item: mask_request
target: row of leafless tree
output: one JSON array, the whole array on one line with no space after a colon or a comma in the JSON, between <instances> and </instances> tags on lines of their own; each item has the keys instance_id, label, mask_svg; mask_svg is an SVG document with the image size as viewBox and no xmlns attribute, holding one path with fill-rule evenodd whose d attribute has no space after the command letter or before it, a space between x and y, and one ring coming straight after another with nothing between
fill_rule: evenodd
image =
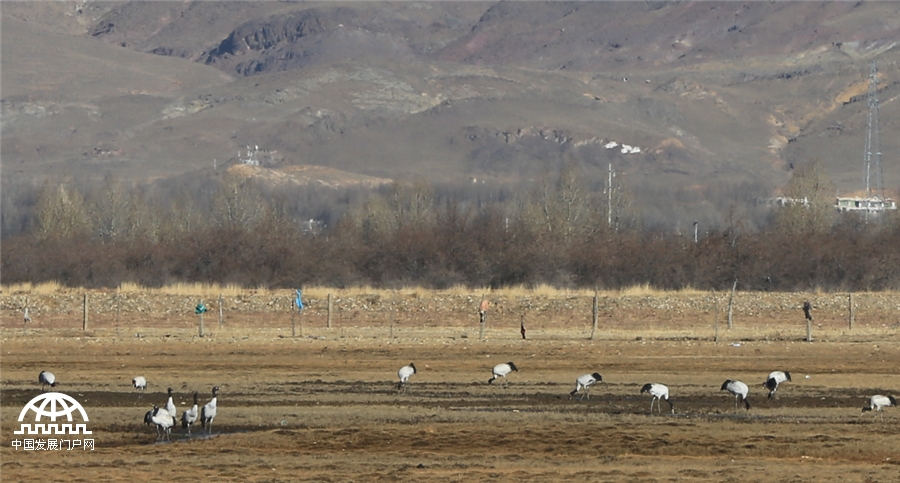
<instances>
[{"instance_id":1,"label":"row of leafless tree","mask_svg":"<svg viewBox=\"0 0 900 483\"><path fill-rule=\"evenodd\" d=\"M576 169L565 169L518 193L453 193L421 181L389 185L367 197L348 197L345 212L323 224L300 220L290 205L297 199L261 187L250 179L227 176L209 188L208 211L201 210L196 199L169 200L163 207L144 192L125 189L112 178L88 195L66 183L46 185L35 201L30 226L18 235L3 238L2 267L3 283L57 281L70 286L111 287L130 281L153 287L180 281L230 283L248 286L295 287L302 284L448 287L459 284L475 287L550 284L557 286L611 288L648 284L661 288L727 289L736 280L746 290L875 290L900 288L900 224L895 216L836 218L827 189L814 164L800 172L786 192L791 196L805 196L811 203L781 207L764 229L748 229L739 215L729 217L725 226L696 234L645 230L624 186L615 186L609 191L584 186Z\"/></svg>"},{"instance_id":2,"label":"row of leafless tree","mask_svg":"<svg viewBox=\"0 0 900 483\"><path fill-rule=\"evenodd\" d=\"M764 232L741 234L726 230L706 234L696 243L686 236L623 230L567 235L538 230L519 222L508 225L504 215L494 212L471 214L446 210L434 222L409 224L382 231L369 225L343 222L316 235L269 220L253 228L209 228L167 240L126 239L101 243L89 236L37 238L29 235L7 240L2 248L3 283L57 281L74 286L113 287L127 281L153 286L182 281L232 283L248 286L293 287L309 283L340 287L352 285L445 287L458 284L495 287L523 284L613 288L647 283L659 288L676 289L685 287L727 289L736 278L741 288L749 290L875 290L900 288L900 231L898 227L860 230L848 224L819 234Z\"/></svg>"}]
</instances>

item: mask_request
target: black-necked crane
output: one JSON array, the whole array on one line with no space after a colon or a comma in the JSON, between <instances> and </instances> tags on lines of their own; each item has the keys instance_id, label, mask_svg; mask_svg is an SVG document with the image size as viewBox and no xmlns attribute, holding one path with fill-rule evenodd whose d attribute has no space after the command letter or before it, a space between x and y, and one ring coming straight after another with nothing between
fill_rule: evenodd
<instances>
[{"instance_id":1,"label":"black-necked crane","mask_svg":"<svg viewBox=\"0 0 900 483\"><path fill-rule=\"evenodd\" d=\"M661 400L665 399L670 406L672 414L674 414L674 403L669 398L669 390L667 386L657 383L647 383L642 388L640 392L641 394L650 393L652 397L651 402L650 410L652 414L652 407L655 400L657 403L658 413L661 413Z\"/></svg>"},{"instance_id":2,"label":"black-necked crane","mask_svg":"<svg viewBox=\"0 0 900 483\"><path fill-rule=\"evenodd\" d=\"M768 399L771 399L776 391L779 385L780 384L787 381L791 381L791 377L790 372L784 371L772 371L768 376L766 380L762 385L769 390Z\"/></svg>"},{"instance_id":3,"label":"black-necked crane","mask_svg":"<svg viewBox=\"0 0 900 483\"><path fill-rule=\"evenodd\" d=\"M399 381L398 386L398 391L403 388L404 384L408 383L409 377L417 372L415 365L412 362L407 365L400 368L398 372Z\"/></svg>"},{"instance_id":4,"label":"black-necked crane","mask_svg":"<svg viewBox=\"0 0 900 483\"><path fill-rule=\"evenodd\" d=\"M145 413L144 420L145 424L149 425L153 424L152 418L154 410L152 409Z\"/></svg>"},{"instance_id":5,"label":"black-necked crane","mask_svg":"<svg viewBox=\"0 0 900 483\"><path fill-rule=\"evenodd\" d=\"M45 391L45 386L48 385L51 387L55 387L56 383L56 379L54 374L50 372L46 371L42 371L39 375L38 381L42 386L42 391Z\"/></svg>"},{"instance_id":6,"label":"black-necked crane","mask_svg":"<svg viewBox=\"0 0 900 483\"><path fill-rule=\"evenodd\" d=\"M219 389L217 386L212 389L212 399L202 408L200 418L202 427L207 430L207 434L211 433L211 427L214 419L217 413L217 393Z\"/></svg>"},{"instance_id":7,"label":"black-necked crane","mask_svg":"<svg viewBox=\"0 0 900 483\"><path fill-rule=\"evenodd\" d=\"M195 391L193 394L194 405L189 409L184 411L182 415L182 427L187 429L190 437L191 431L191 425L196 422L199 416L198 393Z\"/></svg>"},{"instance_id":8,"label":"black-necked crane","mask_svg":"<svg viewBox=\"0 0 900 483\"><path fill-rule=\"evenodd\" d=\"M142 376L137 376L132 379L132 384L135 389L140 391L139 396L139 403L141 402L143 397L144 391L147 387L147 380Z\"/></svg>"},{"instance_id":9,"label":"black-necked crane","mask_svg":"<svg viewBox=\"0 0 900 483\"><path fill-rule=\"evenodd\" d=\"M890 395L886 396L882 395L875 395L870 397L867 405L862 408L862 413L873 410L881 413L882 422L884 422L884 415L883 408L897 405L896 399Z\"/></svg>"},{"instance_id":10,"label":"black-necked crane","mask_svg":"<svg viewBox=\"0 0 900 483\"><path fill-rule=\"evenodd\" d=\"M518 372L517 368L513 362L509 362L507 363L502 363L495 366L492 371L492 378L487 382L490 384L499 377L503 377L507 386L509 382L506 377L510 372L514 371Z\"/></svg>"},{"instance_id":11,"label":"black-necked crane","mask_svg":"<svg viewBox=\"0 0 900 483\"><path fill-rule=\"evenodd\" d=\"M166 404L164 408L170 414L174 417L177 417L177 409L174 403L172 394L173 390L170 386L167 390L168 394L168 399Z\"/></svg>"},{"instance_id":12,"label":"black-necked crane","mask_svg":"<svg viewBox=\"0 0 900 483\"><path fill-rule=\"evenodd\" d=\"M741 381L728 379L724 382L720 390L726 390L735 395L735 409L738 409L738 399L742 400L747 410L750 410L750 402L747 400L749 389L747 385Z\"/></svg>"},{"instance_id":13,"label":"black-necked crane","mask_svg":"<svg viewBox=\"0 0 900 483\"><path fill-rule=\"evenodd\" d=\"M570 392L570 397L574 397L579 391L584 390L580 399L586 398L589 399L590 387L597 382L602 382L602 376L597 372L590 374L586 374L579 376L576 380L576 386L574 390Z\"/></svg>"},{"instance_id":14,"label":"black-necked crane","mask_svg":"<svg viewBox=\"0 0 900 483\"><path fill-rule=\"evenodd\" d=\"M162 439L164 435L166 439L171 441L170 434L171 436L171 429L175 424L175 416L164 409L157 406L154 406L153 410L148 415L151 422L156 425L158 434L157 440ZM147 415L145 415L145 423L147 420Z\"/></svg>"}]
</instances>

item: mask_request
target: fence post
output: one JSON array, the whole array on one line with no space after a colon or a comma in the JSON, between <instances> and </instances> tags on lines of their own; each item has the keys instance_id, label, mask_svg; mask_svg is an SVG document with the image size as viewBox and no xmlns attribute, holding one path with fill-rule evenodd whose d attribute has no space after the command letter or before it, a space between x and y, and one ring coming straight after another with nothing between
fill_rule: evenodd
<instances>
[{"instance_id":1,"label":"fence post","mask_svg":"<svg viewBox=\"0 0 900 483\"><path fill-rule=\"evenodd\" d=\"M714 343L717 344L719 340L719 307L717 295L714 289L712 289L713 299L714 299L715 319L715 330Z\"/></svg>"},{"instance_id":2,"label":"fence post","mask_svg":"<svg viewBox=\"0 0 900 483\"><path fill-rule=\"evenodd\" d=\"M594 340L595 332L598 326L599 311L598 302L598 295L597 290L595 290L592 307L593 311L593 315L592 328L590 338L590 340Z\"/></svg>"},{"instance_id":3,"label":"fence post","mask_svg":"<svg viewBox=\"0 0 900 483\"><path fill-rule=\"evenodd\" d=\"M807 319L807 342L812 342L812 330L811 325L812 321L809 319Z\"/></svg>"},{"instance_id":4,"label":"fence post","mask_svg":"<svg viewBox=\"0 0 900 483\"><path fill-rule=\"evenodd\" d=\"M484 335L486 322L486 318L487 304L486 296L484 293L479 307L480 325L480 334L479 339L482 340L484 339Z\"/></svg>"},{"instance_id":5,"label":"fence post","mask_svg":"<svg viewBox=\"0 0 900 483\"><path fill-rule=\"evenodd\" d=\"M297 317L299 321L300 329L300 336L304 338L304 324L302 314L302 309L298 309Z\"/></svg>"},{"instance_id":6,"label":"fence post","mask_svg":"<svg viewBox=\"0 0 900 483\"><path fill-rule=\"evenodd\" d=\"M290 309L291 313L291 321L292 333L292 337L296 337L295 320L295 315L294 311L296 307L295 301L294 303L292 300Z\"/></svg>"},{"instance_id":7,"label":"fence post","mask_svg":"<svg viewBox=\"0 0 900 483\"><path fill-rule=\"evenodd\" d=\"M119 330L119 296L118 294L114 294L115 307L115 311L116 315L115 314L116 332L116 337L118 338L120 337Z\"/></svg>"},{"instance_id":8,"label":"fence post","mask_svg":"<svg viewBox=\"0 0 900 483\"><path fill-rule=\"evenodd\" d=\"M83 331L86 331L88 327L89 310L88 305L88 294L84 292L83 305Z\"/></svg>"},{"instance_id":9,"label":"fence post","mask_svg":"<svg viewBox=\"0 0 900 483\"><path fill-rule=\"evenodd\" d=\"M728 328L729 330L733 329L733 306L734 296L736 288L738 282L736 277L734 281L730 297L728 311Z\"/></svg>"},{"instance_id":10,"label":"fence post","mask_svg":"<svg viewBox=\"0 0 900 483\"><path fill-rule=\"evenodd\" d=\"M852 330L854 325L855 317L854 307L853 300L853 292L849 293L849 329Z\"/></svg>"},{"instance_id":11,"label":"fence post","mask_svg":"<svg viewBox=\"0 0 900 483\"><path fill-rule=\"evenodd\" d=\"M199 308L203 307L203 301L201 298L198 306L199 320L199 337L204 337L204 329L203 310Z\"/></svg>"},{"instance_id":12,"label":"fence post","mask_svg":"<svg viewBox=\"0 0 900 483\"><path fill-rule=\"evenodd\" d=\"M392 298L390 308L390 341L392 341L394 337L393 332L394 334L394 307L396 290L392 290Z\"/></svg>"},{"instance_id":13,"label":"fence post","mask_svg":"<svg viewBox=\"0 0 900 483\"><path fill-rule=\"evenodd\" d=\"M333 306L332 297L332 293L328 293L327 302L327 327L329 330L332 329L332 312Z\"/></svg>"},{"instance_id":14,"label":"fence post","mask_svg":"<svg viewBox=\"0 0 900 483\"><path fill-rule=\"evenodd\" d=\"M219 328L221 329L223 326L223 297L221 293L220 293L218 301Z\"/></svg>"}]
</instances>

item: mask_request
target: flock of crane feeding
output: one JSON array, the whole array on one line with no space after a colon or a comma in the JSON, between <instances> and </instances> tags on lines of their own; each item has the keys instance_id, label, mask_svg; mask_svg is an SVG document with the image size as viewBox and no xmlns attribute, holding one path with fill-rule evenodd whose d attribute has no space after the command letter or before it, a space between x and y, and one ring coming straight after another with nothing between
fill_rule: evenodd
<instances>
[{"instance_id":1,"label":"flock of crane feeding","mask_svg":"<svg viewBox=\"0 0 900 483\"><path fill-rule=\"evenodd\" d=\"M171 441L171 430L177 423L177 410L172 396L173 390L170 386L167 390L168 398L165 406L161 408L155 405L144 415L144 423L148 425L155 425L157 430L157 440L165 439ZM191 436L191 426L199 420L203 429L210 435L212 424L217 412L217 393L219 389L217 386L212 388L212 399L201 408L199 405L198 392L193 392L193 406L182 413L181 422L183 428L187 430L189 436ZM138 376L132 379L132 386L140 392L138 401L141 401L148 382L143 376Z\"/></svg>"},{"instance_id":2,"label":"flock of crane feeding","mask_svg":"<svg viewBox=\"0 0 900 483\"><path fill-rule=\"evenodd\" d=\"M182 413L181 420L182 427L191 435L191 426L199 420L202 427L209 435L217 412L217 395L219 387L212 387L212 399L200 408L197 391L193 392L193 406ZM156 426L158 440L171 440L171 430L177 423L177 410L172 397L173 390L169 386L167 403L162 407L155 406L144 415L144 424ZM670 398L669 388L665 384L655 383L647 383L640 390L641 394L648 393L651 397L650 412L656 402L658 413L661 413L661 403L664 399L670 406L671 414L675 413L674 403ZM721 386L721 391L727 391L735 396L735 410L742 403L746 410L750 410L751 406L748 400L749 388L743 381L727 379ZM570 398L581 392L580 399L589 398L591 386L598 382L602 382L602 377L598 372L577 376L574 390L569 393ZM862 412L876 411L884 422L883 408L898 405L894 396L875 395L870 397L868 403L862 408ZM768 389L768 399L772 398L781 383L791 381L791 374L786 371L775 371L770 373L762 385ZM510 384L506 375L519 370L512 361L494 366L488 384L502 378L505 385ZM397 388L398 392L407 390L411 376L418 372L413 362L400 368L398 372L399 381ZM55 374L42 370L37 381L42 385L42 392L47 386L55 387L57 383ZM139 403L149 382L142 375L132 378L132 386L139 391Z\"/></svg>"},{"instance_id":3,"label":"flock of crane feeding","mask_svg":"<svg viewBox=\"0 0 900 483\"><path fill-rule=\"evenodd\" d=\"M193 392L193 406L182 413L181 422L183 428L187 430L189 436L191 436L191 426L199 420L203 429L210 435L213 421L217 413L217 394L219 389L216 385L212 390L212 398L205 406L199 407L198 392ZM173 390L170 386L167 390L168 394L168 400L164 407L155 406L144 415L144 423L148 425L155 425L157 430L157 440L165 439L171 441L171 430L177 423L177 409L173 400ZM132 384L134 388L140 391L139 400L140 401L147 386L147 380L140 375L132 379Z\"/></svg>"},{"instance_id":4,"label":"flock of crane feeding","mask_svg":"<svg viewBox=\"0 0 900 483\"><path fill-rule=\"evenodd\" d=\"M648 393L651 397L650 412L656 402L658 413L661 413L661 403L664 399L670 406L671 414L675 413L674 403L670 398L669 388L665 384L655 383L646 383L641 389L640 394ZM735 410L739 409L739 403L743 403L747 411L752 407L748 401L749 387L743 381L727 379L722 385L720 390L729 392L735 396ZM596 372L589 374L584 374L576 378L575 389L570 392L568 396L573 397L580 392L582 399L590 397L590 389L596 382L602 382L602 375ZM875 395L869 398L868 404L861 409L863 413L873 410L881 414L882 423L884 419L883 407L897 406L896 399L892 396ZM791 380L790 371L772 371L761 385L768 389L768 399L772 398L780 384ZM501 377L508 386L507 374L519 371L513 361L496 365L492 371L492 376L488 381L489 385ZM402 390L407 387L410 376L416 373L415 365L411 363L398 370L399 381L397 390Z\"/></svg>"}]
</instances>

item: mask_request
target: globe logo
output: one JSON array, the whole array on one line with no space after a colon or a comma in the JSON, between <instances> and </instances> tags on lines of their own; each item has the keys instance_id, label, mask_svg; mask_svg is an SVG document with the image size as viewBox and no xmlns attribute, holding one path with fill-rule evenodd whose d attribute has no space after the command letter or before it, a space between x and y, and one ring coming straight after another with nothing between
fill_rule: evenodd
<instances>
[{"instance_id":1,"label":"globe logo","mask_svg":"<svg viewBox=\"0 0 900 483\"><path fill-rule=\"evenodd\" d=\"M39 395L28 402L20 413L18 421L21 422L25 420L26 414L30 411L34 411L35 415L35 422L40 421L42 417L48 417L55 422L57 417L65 416L69 422L73 421L72 415L76 410L80 413L82 420L86 422L89 420L87 415L80 403L73 398L65 394L56 392L51 392Z\"/></svg>"}]
</instances>

